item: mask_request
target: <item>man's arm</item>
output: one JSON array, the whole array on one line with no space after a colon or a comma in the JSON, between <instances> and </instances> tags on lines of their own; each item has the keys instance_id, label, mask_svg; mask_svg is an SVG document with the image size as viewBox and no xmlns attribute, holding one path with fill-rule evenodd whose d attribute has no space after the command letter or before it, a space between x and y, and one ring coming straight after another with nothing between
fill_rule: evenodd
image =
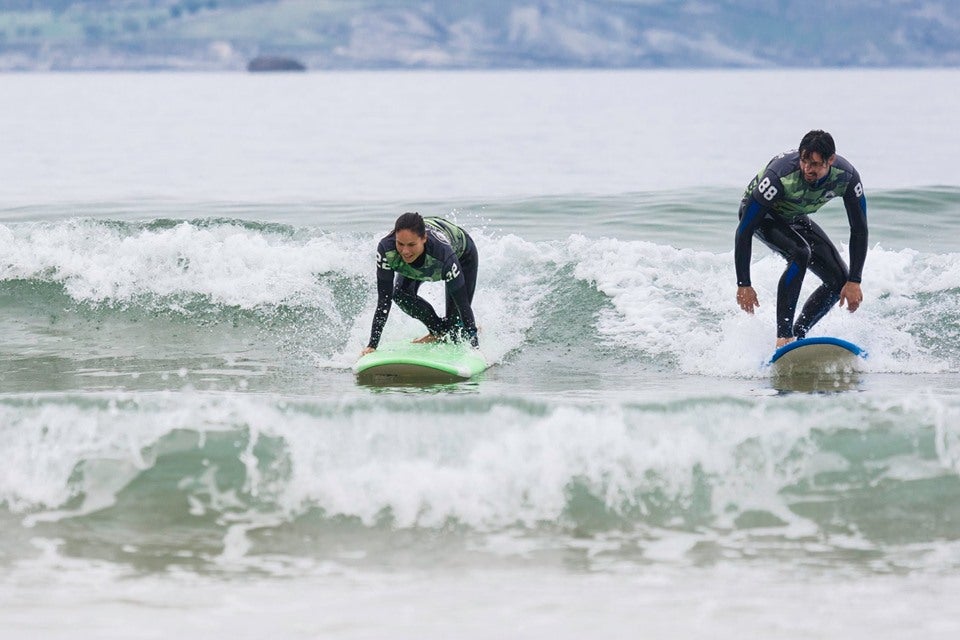
<instances>
[{"instance_id":1,"label":"man's arm","mask_svg":"<svg viewBox=\"0 0 960 640\"><path fill-rule=\"evenodd\" d=\"M734 256L738 287L737 294L738 305L746 312L752 314L759 303L755 290L751 287L750 269L753 235L770 211L770 205L783 197L783 184L778 175L771 169L767 169L762 176L754 179L748 198L742 206L742 212L735 236Z\"/></svg>"},{"instance_id":2,"label":"man's arm","mask_svg":"<svg viewBox=\"0 0 960 640\"><path fill-rule=\"evenodd\" d=\"M844 195L844 203L850 228L850 240L849 244L850 260L850 267L848 281L860 284L862 277L862 272L866 257L868 245L867 203L859 176L855 173L853 178Z\"/></svg>"},{"instance_id":3,"label":"man's arm","mask_svg":"<svg viewBox=\"0 0 960 640\"><path fill-rule=\"evenodd\" d=\"M753 234L764 216L761 204L751 197L741 218L735 234L734 257L738 287L751 287L750 268L752 253L752 240Z\"/></svg>"},{"instance_id":4,"label":"man's arm","mask_svg":"<svg viewBox=\"0 0 960 640\"><path fill-rule=\"evenodd\" d=\"M737 292L737 302L741 309L750 314L754 313L754 309L760 305L756 292L751 285L750 268L752 249L752 239L754 231L758 228L766 213L763 206L751 195L736 231L735 240L734 256L738 287Z\"/></svg>"},{"instance_id":5,"label":"man's arm","mask_svg":"<svg viewBox=\"0 0 960 640\"><path fill-rule=\"evenodd\" d=\"M750 272L750 267L752 248L752 237L762 221L770 211L771 204L783 198L783 186L779 176L773 171L769 169L759 178L755 178L750 193L745 202L735 236L735 263L738 287L751 287Z\"/></svg>"},{"instance_id":6,"label":"man's arm","mask_svg":"<svg viewBox=\"0 0 960 640\"><path fill-rule=\"evenodd\" d=\"M862 279L862 272L865 262L868 246L867 204L862 185L859 176L855 171L853 178L844 195L844 203L850 227L850 240L849 244L850 260L850 267L848 281L841 290L839 304L848 308L851 313L857 310L863 300L863 296L860 284Z\"/></svg>"}]
</instances>

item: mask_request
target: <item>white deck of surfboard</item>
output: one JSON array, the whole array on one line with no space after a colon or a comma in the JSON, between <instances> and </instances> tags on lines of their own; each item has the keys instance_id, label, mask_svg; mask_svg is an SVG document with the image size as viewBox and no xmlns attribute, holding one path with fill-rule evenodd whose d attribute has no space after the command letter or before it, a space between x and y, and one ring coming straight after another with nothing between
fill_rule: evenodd
<instances>
[{"instance_id":1,"label":"white deck of surfboard","mask_svg":"<svg viewBox=\"0 0 960 640\"><path fill-rule=\"evenodd\" d=\"M811 343L797 346L783 353L771 361L772 365L778 368L791 367L795 368L800 367L812 369L820 369L840 365L854 365L863 358L860 354L840 345L831 343Z\"/></svg>"},{"instance_id":2,"label":"white deck of surfboard","mask_svg":"<svg viewBox=\"0 0 960 640\"><path fill-rule=\"evenodd\" d=\"M829 337L818 337L799 340L784 346L776 351L768 364L772 374L774 386L781 389L799 391L831 391L855 388L867 353L855 344L840 339Z\"/></svg>"}]
</instances>

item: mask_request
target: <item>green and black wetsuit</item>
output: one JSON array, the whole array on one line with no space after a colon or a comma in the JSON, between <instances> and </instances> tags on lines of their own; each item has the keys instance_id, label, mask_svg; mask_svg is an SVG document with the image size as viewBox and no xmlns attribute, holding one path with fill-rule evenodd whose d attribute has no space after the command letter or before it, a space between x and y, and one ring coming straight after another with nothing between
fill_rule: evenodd
<instances>
[{"instance_id":1,"label":"green and black wetsuit","mask_svg":"<svg viewBox=\"0 0 960 640\"><path fill-rule=\"evenodd\" d=\"M753 235L789 262L778 284L777 317L777 337L804 337L809 329L826 314L839 299L841 289L846 282L860 282L867 251L868 233L866 200L859 175L851 163L838 155L826 176L815 184L807 183L800 168L799 151L790 151L773 158L750 183L745 192L739 210L740 221L735 235L735 261L738 286L750 286L750 265ZM807 217L835 197L842 197L850 228L850 266L849 270L834 245L821 228ZM796 321L794 317L803 279L808 268L822 280L823 284L809 297Z\"/></svg>"},{"instance_id":2,"label":"green and black wetsuit","mask_svg":"<svg viewBox=\"0 0 960 640\"><path fill-rule=\"evenodd\" d=\"M476 286L478 265L478 253L472 238L460 227L442 218L426 217L424 221L426 229L426 241L423 254L413 263L407 264L397 251L395 233L391 232L379 242L377 250L377 281L378 299L368 347L377 348L393 301L406 313L424 323L432 335L457 337L462 331L474 347L478 345L476 324L471 305ZM416 293L423 281L445 281L446 293L446 317L440 318L430 304Z\"/></svg>"}]
</instances>

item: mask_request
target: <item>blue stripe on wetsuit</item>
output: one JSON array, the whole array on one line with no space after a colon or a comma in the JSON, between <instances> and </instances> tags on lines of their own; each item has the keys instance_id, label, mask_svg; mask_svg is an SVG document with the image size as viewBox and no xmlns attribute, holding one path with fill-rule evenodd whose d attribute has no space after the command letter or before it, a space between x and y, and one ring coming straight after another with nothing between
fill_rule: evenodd
<instances>
[{"instance_id":1,"label":"blue stripe on wetsuit","mask_svg":"<svg viewBox=\"0 0 960 640\"><path fill-rule=\"evenodd\" d=\"M784 283L788 286L797 275L800 269L798 264L795 262L791 262L789 266L785 275L785 279Z\"/></svg>"},{"instance_id":2,"label":"blue stripe on wetsuit","mask_svg":"<svg viewBox=\"0 0 960 640\"><path fill-rule=\"evenodd\" d=\"M738 227L737 234L741 234L745 228L749 228L751 226L754 219L761 209L761 206L755 199L751 198L750 202L742 218Z\"/></svg>"}]
</instances>

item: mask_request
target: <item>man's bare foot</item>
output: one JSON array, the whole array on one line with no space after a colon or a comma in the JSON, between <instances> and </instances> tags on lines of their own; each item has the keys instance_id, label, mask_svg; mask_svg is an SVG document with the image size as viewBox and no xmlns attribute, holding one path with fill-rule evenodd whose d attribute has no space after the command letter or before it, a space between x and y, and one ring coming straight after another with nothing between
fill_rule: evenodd
<instances>
[{"instance_id":1,"label":"man's bare foot","mask_svg":"<svg viewBox=\"0 0 960 640\"><path fill-rule=\"evenodd\" d=\"M412 342L417 344L422 343L431 343L437 341L438 337L432 334L427 335L422 337L414 340Z\"/></svg>"},{"instance_id":2,"label":"man's bare foot","mask_svg":"<svg viewBox=\"0 0 960 640\"><path fill-rule=\"evenodd\" d=\"M784 346L795 341L797 339L794 337L784 337L782 338L777 338L776 344L776 348L780 349L779 348Z\"/></svg>"}]
</instances>

